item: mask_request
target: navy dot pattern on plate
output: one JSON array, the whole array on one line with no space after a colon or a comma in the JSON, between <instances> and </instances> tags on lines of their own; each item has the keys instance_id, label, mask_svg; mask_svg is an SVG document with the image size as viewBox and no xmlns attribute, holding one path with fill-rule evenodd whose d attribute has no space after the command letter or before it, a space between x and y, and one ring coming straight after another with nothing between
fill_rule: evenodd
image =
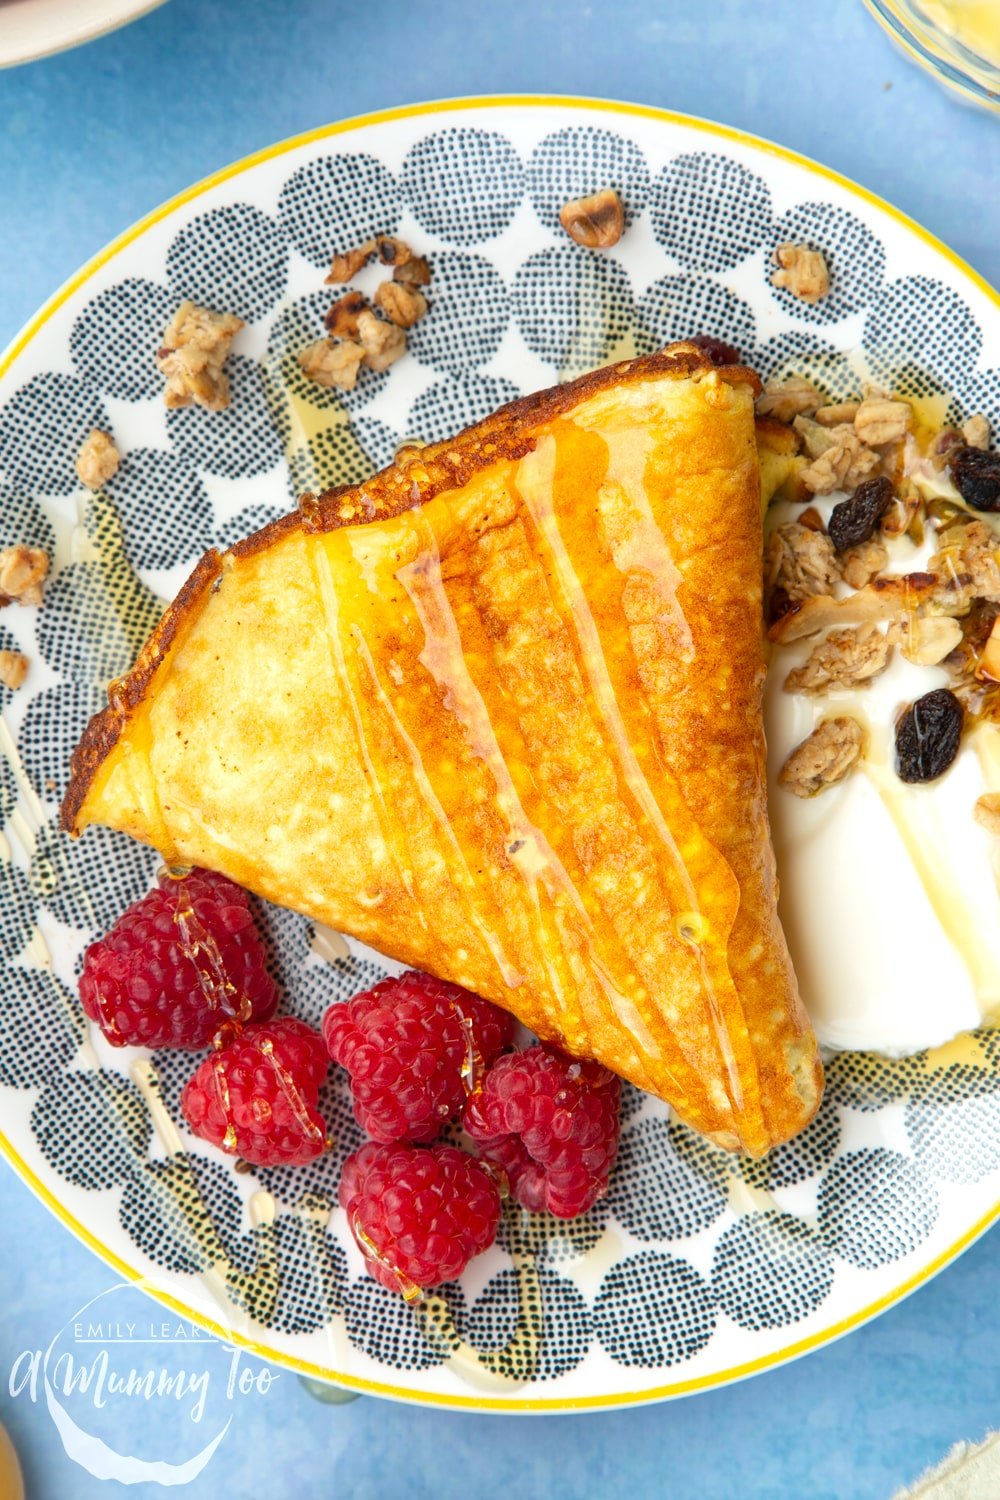
<instances>
[{"instance_id":1,"label":"navy dot pattern on plate","mask_svg":"<svg viewBox=\"0 0 1000 1500\"><path fill-rule=\"evenodd\" d=\"M517 398L522 393L511 381L491 375L472 372L439 381L427 388L415 401L407 419L405 438L425 443L445 440L470 425L487 418L499 407Z\"/></svg>"},{"instance_id":2,"label":"navy dot pattern on plate","mask_svg":"<svg viewBox=\"0 0 1000 1500\"><path fill-rule=\"evenodd\" d=\"M761 178L730 158L701 152L682 155L664 167L654 182L651 197L651 210L654 233L662 248L685 269L718 272L731 269L761 246L772 232L772 215L769 189Z\"/></svg>"},{"instance_id":3,"label":"navy dot pattern on plate","mask_svg":"<svg viewBox=\"0 0 1000 1500\"><path fill-rule=\"evenodd\" d=\"M656 1251L647 1251L623 1259L607 1275L593 1307L596 1337L608 1355L623 1365L651 1368L676 1365L690 1358L707 1344L715 1327L716 1311L710 1287L689 1263Z\"/></svg>"},{"instance_id":4,"label":"navy dot pattern on plate","mask_svg":"<svg viewBox=\"0 0 1000 1500\"><path fill-rule=\"evenodd\" d=\"M119 1209L121 1224L131 1238L155 1264L177 1272L195 1275L214 1264L224 1263L226 1250L238 1237L242 1224L242 1204L232 1182L228 1164L190 1153L179 1153L163 1161L144 1162L125 1184Z\"/></svg>"},{"instance_id":5,"label":"navy dot pattern on plate","mask_svg":"<svg viewBox=\"0 0 1000 1500\"><path fill-rule=\"evenodd\" d=\"M428 311L408 333L408 349L423 363L431 366L435 371L458 375L487 363L496 354L510 318L510 301L504 280L485 255L459 251L442 251L433 256L432 279L427 291Z\"/></svg>"},{"instance_id":6,"label":"navy dot pattern on plate","mask_svg":"<svg viewBox=\"0 0 1000 1500\"><path fill-rule=\"evenodd\" d=\"M315 159L292 173L281 190L278 217L291 243L311 264L328 270L335 253L346 253L378 234L394 234L403 210L399 188L391 172L375 158L363 153L343 153Z\"/></svg>"},{"instance_id":7,"label":"navy dot pattern on plate","mask_svg":"<svg viewBox=\"0 0 1000 1500\"><path fill-rule=\"evenodd\" d=\"M136 582L134 587L89 560L73 564L56 575L46 590L45 608L40 612L37 628L38 645L44 659L55 671L80 683L105 684L127 671L162 612L156 597Z\"/></svg>"},{"instance_id":8,"label":"navy dot pattern on plate","mask_svg":"<svg viewBox=\"0 0 1000 1500\"><path fill-rule=\"evenodd\" d=\"M188 298L219 313L231 313L249 323L260 319L275 306L285 289L288 272L289 243L280 227L259 209L238 202L197 216L178 233L167 254L167 276L170 288L179 300Z\"/></svg>"},{"instance_id":9,"label":"navy dot pattern on plate","mask_svg":"<svg viewBox=\"0 0 1000 1500\"><path fill-rule=\"evenodd\" d=\"M306 1199L292 1213L280 1214L272 1225L262 1224L243 1237L233 1250L234 1268L227 1281L231 1295L260 1324L297 1335L326 1326L344 1311L347 1283L346 1253L325 1229L327 1204L321 1199Z\"/></svg>"},{"instance_id":10,"label":"navy dot pattern on plate","mask_svg":"<svg viewBox=\"0 0 1000 1500\"><path fill-rule=\"evenodd\" d=\"M6 825L17 804L18 798L17 781L10 763L5 759L0 759L0 828ZM0 626L0 650L13 649L15 643L6 631ZM13 695L10 689L4 689L0 696L0 707L5 708Z\"/></svg>"},{"instance_id":11,"label":"navy dot pattern on plate","mask_svg":"<svg viewBox=\"0 0 1000 1500\"><path fill-rule=\"evenodd\" d=\"M885 253L881 242L863 222L845 209L822 203L808 203L797 206L775 222L770 250L784 243L803 244L822 253L830 274L830 291L816 303L806 302L787 289L771 285L772 293L786 311L811 323L831 323L857 312L868 306L878 294L884 277ZM777 267L772 254L766 265L768 280Z\"/></svg>"},{"instance_id":12,"label":"navy dot pattern on plate","mask_svg":"<svg viewBox=\"0 0 1000 1500\"><path fill-rule=\"evenodd\" d=\"M197 471L170 450L139 448L126 453L119 470L107 487L121 518L124 555L135 568L147 569L168 568L185 562L193 564L210 543L214 520L211 503Z\"/></svg>"},{"instance_id":13,"label":"navy dot pattern on plate","mask_svg":"<svg viewBox=\"0 0 1000 1500\"><path fill-rule=\"evenodd\" d=\"M679 1131L660 1116L645 1118L624 1132L609 1192L609 1209L619 1223L641 1240L654 1242L681 1240L707 1227L722 1213L726 1205L725 1170L720 1158L714 1176L705 1176L673 1146Z\"/></svg>"},{"instance_id":14,"label":"navy dot pattern on plate","mask_svg":"<svg viewBox=\"0 0 1000 1500\"><path fill-rule=\"evenodd\" d=\"M68 495L81 488L74 464L82 444L93 429L107 430L110 425L106 410L98 394L87 383L74 376L58 373L37 374L0 406L0 485L35 494Z\"/></svg>"},{"instance_id":15,"label":"navy dot pattern on plate","mask_svg":"<svg viewBox=\"0 0 1000 1500\"><path fill-rule=\"evenodd\" d=\"M849 1152L837 1158L820 1184L818 1202L820 1232L825 1243L841 1257L861 1267L873 1267L897 1260L916 1247L932 1227L938 1215L938 1194L918 1164L897 1152L879 1148Z\"/></svg>"},{"instance_id":16,"label":"navy dot pattern on plate","mask_svg":"<svg viewBox=\"0 0 1000 1500\"><path fill-rule=\"evenodd\" d=\"M97 826L87 827L78 839L72 839L52 822L41 829L31 863L30 875L39 903L67 926L102 933L107 931L121 913L149 889L160 862L158 854L120 833Z\"/></svg>"},{"instance_id":17,"label":"navy dot pattern on plate","mask_svg":"<svg viewBox=\"0 0 1000 1500\"><path fill-rule=\"evenodd\" d=\"M39 1087L59 1078L76 1053L83 1039L84 1029L83 1016L78 1001L57 976L48 969L30 968L8 964L0 967L3 1001L0 1011L0 1083L17 1088Z\"/></svg>"},{"instance_id":18,"label":"navy dot pattern on plate","mask_svg":"<svg viewBox=\"0 0 1000 1500\"><path fill-rule=\"evenodd\" d=\"M896 390L907 396L929 395L956 386L976 367L983 337L975 318L958 293L922 275L888 283L867 310L864 329L864 349L876 378L891 380ZM904 356L900 371L900 350L913 352Z\"/></svg>"},{"instance_id":19,"label":"navy dot pattern on plate","mask_svg":"<svg viewBox=\"0 0 1000 1500\"><path fill-rule=\"evenodd\" d=\"M938 1225L940 1183L954 1194L1000 1170L1000 1042L987 1032L970 1039L962 1063L841 1055L829 1063L825 1103L811 1127L760 1163L741 1162L693 1135L633 1087L624 1088L622 1144L607 1196L576 1222L505 1212L493 1257L435 1299L440 1327L358 1272L336 1196L342 1160L362 1143L345 1074L332 1066L319 1102L333 1144L308 1167L243 1169L217 1155L162 1152L124 1054L102 1069L89 1061L73 973L37 967L36 927L72 933L76 953L152 883L158 856L99 828L73 843L54 826L72 749L113 678L129 667L163 606L139 573L189 566L207 545L228 546L280 514L302 492L360 480L390 461L401 440L440 441L522 393L506 354L519 340L559 378L700 331L728 340L765 379L804 372L834 399L859 393L864 371L845 351L860 342L872 375L913 396L948 390L955 416L983 410L1000 429L1000 371L981 358L982 333L972 309L948 284L895 263L861 214L784 196L776 214L766 179L720 149L651 161L629 135L605 124L573 124L517 146L496 130L435 128L390 163L350 149L291 158L264 210L242 201L188 208L161 255L129 274L109 263L66 313L66 353L49 369L7 383L0 398L0 547L22 542L57 554L42 610L10 609L0 630L0 648L25 650L37 665L20 693L0 692L28 782L44 807L33 858L18 845L19 813L37 815L5 760L0 766L0 819L15 859L0 864L1 1088L32 1116L33 1139L58 1181L110 1199L126 1237L162 1274L183 1277L216 1266L238 1307L288 1339L331 1326L379 1372L429 1372L450 1358L485 1360L515 1394L527 1385L550 1390L591 1356L662 1383L735 1325L762 1338L822 1315L835 1282L896 1265L919 1268ZM355 392L328 391L301 378L294 354L323 333L322 314L347 288L322 285L331 257L378 233L404 232L432 264L428 314L409 332L407 357L385 374L362 371ZM233 400L227 412L165 411L155 357L167 323L185 295L257 325L236 339L228 364ZM289 1009L318 1027L325 1009L370 986L383 970L366 956L321 957L310 921L261 903L269 960ZM570 244L557 219L562 203L608 185L621 193L629 232L610 256ZM813 307L769 286L773 248L785 238L817 245L831 264L831 295ZM89 496L74 473L78 449L93 426L113 431L123 463L102 494ZM164 1107L181 1130L180 1095L198 1057L165 1051L154 1062ZM246 1200L257 1189L273 1195L275 1220L252 1227ZM631 232L657 256L637 278L629 252ZM535 1363L518 1360L514 1333L528 1328ZM894 1109L890 1151L878 1115ZM527 1258L520 1282L510 1257Z\"/></svg>"},{"instance_id":20,"label":"navy dot pattern on plate","mask_svg":"<svg viewBox=\"0 0 1000 1500\"><path fill-rule=\"evenodd\" d=\"M292 446L288 461L288 488L291 499L295 501L306 492L316 493L342 485L358 484L391 462L399 445L399 437L378 420L361 416L352 423L341 421L323 430L303 444Z\"/></svg>"},{"instance_id":21,"label":"navy dot pattern on plate","mask_svg":"<svg viewBox=\"0 0 1000 1500\"><path fill-rule=\"evenodd\" d=\"M254 504L238 512L219 527L215 539L215 545L223 551L279 518L287 510L287 506L278 505Z\"/></svg>"},{"instance_id":22,"label":"navy dot pattern on plate","mask_svg":"<svg viewBox=\"0 0 1000 1500\"><path fill-rule=\"evenodd\" d=\"M906 1108L907 1134L917 1160L932 1176L952 1182L975 1182L1000 1167L1000 1078L982 1069L954 1065L938 1074L928 1089L909 1101Z\"/></svg>"},{"instance_id":23,"label":"navy dot pattern on plate","mask_svg":"<svg viewBox=\"0 0 1000 1500\"><path fill-rule=\"evenodd\" d=\"M642 347L650 351L669 343L702 334L723 338L734 347L745 361L750 362L756 342L754 314L748 304L724 286L708 277L692 274L664 276L651 285L640 298L638 309Z\"/></svg>"},{"instance_id":24,"label":"navy dot pattern on plate","mask_svg":"<svg viewBox=\"0 0 1000 1500\"><path fill-rule=\"evenodd\" d=\"M711 1281L719 1309L745 1328L755 1329L783 1327L797 1322L817 1309L831 1290L834 1275L833 1254L801 1220L784 1213L770 1212L746 1215L724 1232L717 1245Z\"/></svg>"},{"instance_id":25,"label":"navy dot pattern on plate","mask_svg":"<svg viewBox=\"0 0 1000 1500\"><path fill-rule=\"evenodd\" d=\"M791 1186L818 1175L836 1155L841 1140L842 1128L839 1114L832 1100L825 1096L816 1117L806 1128L791 1140L774 1149L767 1158L769 1185L774 1188Z\"/></svg>"},{"instance_id":26,"label":"navy dot pattern on plate","mask_svg":"<svg viewBox=\"0 0 1000 1500\"><path fill-rule=\"evenodd\" d=\"M530 350L563 374L577 374L613 359L635 353L636 316L630 283L622 265L569 245L539 251L520 266L515 279L513 298L519 328Z\"/></svg>"},{"instance_id":27,"label":"navy dot pattern on plate","mask_svg":"<svg viewBox=\"0 0 1000 1500\"><path fill-rule=\"evenodd\" d=\"M70 351L79 374L96 390L108 396L127 401L155 398L162 393L164 380L155 363L156 355L162 345L164 333L178 304L178 299L165 287L142 278L131 277L104 290L91 300L75 320L70 338Z\"/></svg>"},{"instance_id":28,"label":"navy dot pattern on plate","mask_svg":"<svg viewBox=\"0 0 1000 1500\"><path fill-rule=\"evenodd\" d=\"M129 1182L143 1167L153 1131L145 1105L135 1086L120 1075L103 1069L84 1072L68 1071L46 1086L32 1110L32 1125L37 1145L55 1170L73 1184L92 1191L109 1188ZM100 1141L100 1150L94 1150L94 1141Z\"/></svg>"},{"instance_id":29,"label":"navy dot pattern on plate","mask_svg":"<svg viewBox=\"0 0 1000 1500\"><path fill-rule=\"evenodd\" d=\"M0 929L4 936L4 955L10 957L18 956L35 935L37 908L34 891L28 878L20 868L8 862L0 863Z\"/></svg>"},{"instance_id":30,"label":"navy dot pattern on plate","mask_svg":"<svg viewBox=\"0 0 1000 1500\"><path fill-rule=\"evenodd\" d=\"M19 544L43 550L51 557L55 546L55 538L52 525L37 503L24 491L0 487L0 549Z\"/></svg>"},{"instance_id":31,"label":"navy dot pattern on plate","mask_svg":"<svg viewBox=\"0 0 1000 1500\"><path fill-rule=\"evenodd\" d=\"M45 689L32 698L27 708L18 736L18 752L35 793L42 802L60 801L65 793L69 772L70 757L90 718L102 709L107 697L100 689L87 683L69 682Z\"/></svg>"},{"instance_id":32,"label":"navy dot pattern on plate","mask_svg":"<svg viewBox=\"0 0 1000 1500\"><path fill-rule=\"evenodd\" d=\"M471 128L451 128L425 136L410 149L403 166L401 183L408 206L422 229L447 243L462 245L487 242L506 230L523 195L523 170L515 149L505 137L495 132Z\"/></svg>"},{"instance_id":33,"label":"navy dot pattern on plate","mask_svg":"<svg viewBox=\"0 0 1000 1500\"><path fill-rule=\"evenodd\" d=\"M544 1381L566 1373L584 1359L591 1341L591 1313L583 1296L571 1281L547 1266L541 1266L536 1278L519 1279L513 1270L504 1270L491 1281L469 1311L467 1339L478 1349L491 1351L502 1373L535 1381ZM522 1365L523 1350L515 1335L526 1326L539 1330L538 1360Z\"/></svg>"},{"instance_id":34,"label":"navy dot pattern on plate","mask_svg":"<svg viewBox=\"0 0 1000 1500\"><path fill-rule=\"evenodd\" d=\"M764 381L783 381L791 374L798 374L807 378L832 401L861 396L862 376L847 357L827 342L822 335L799 329L794 329L762 344L749 361Z\"/></svg>"},{"instance_id":35,"label":"navy dot pattern on plate","mask_svg":"<svg viewBox=\"0 0 1000 1500\"><path fill-rule=\"evenodd\" d=\"M528 169L528 192L536 214L545 227L561 235L560 211L567 202L591 196L609 187L616 192L622 204L626 231L646 207L650 189L649 171L643 153L635 142L612 130L590 127L570 126L546 136L533 150Z\"/></svg>"},{"instance_id":36,"label":"navy dot pattern on plate","mask_svg":"<svg viewBox=\"0 0 1000 1500\"><path fill-rule=\"evenodd\" d=\"M450 1351L448 1345L431 1330L425 1332L420 1320L398 1294L366 1276L351 1284L346 1300L345 1315L346 1329L351 1343L377 1361L397 1370L425 1370L442 1363ZM459 1286L451 1284L435 1289L435 1297L446 1301L453 1317L457 1311L464 1323L464 1298Z\"/></svg>"},{"instance_id":37,"label":"navy dot pattern on plate","mask_svg":"<svg viewBox=\"0 0 1000 1500\"><path fill-rule=\"evenodd\" d=\"M262 374L253 361L241 355L231 354L226 367L230 382L230 405L218 413L196 406L176 408L167 413L167 426L171 445L182 460L210 474L237 480L265 473L282 462L282 445L271 418Z\"/></svg>"}]
</instances>

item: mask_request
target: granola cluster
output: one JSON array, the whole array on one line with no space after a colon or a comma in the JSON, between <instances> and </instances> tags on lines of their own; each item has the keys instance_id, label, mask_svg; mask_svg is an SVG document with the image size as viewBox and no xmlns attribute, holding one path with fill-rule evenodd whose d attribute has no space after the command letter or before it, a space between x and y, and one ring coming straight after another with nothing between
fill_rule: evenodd
<instances>
[{"instance_id":1,"label":"granola cluster","mask_svg":"<svg viewBox=\"0 0 1000 1500\"><path fill-rule=\"evenodd\" d=\"M100 429L93 429L79 450L75 465L78 477L85 486L97 492L117 474L120 464L120 454L110 434Z\"/></svg>"},{"instance_id":2,"label":"granola cluster","mask_svg":"<svg viewBox=\"0 0 1000 1500\"><path fill-rule=\"evenodd\" d=\"M784 690L816 698L861 690L885 671L896 651L915 665L943 667L949 681L904 708L895 727L897 774L905 781L935 780L954 759L965 720L986 715L1000 719L1000 534L984 513L1000 510L1000 456L990 450L990 426L982 414L973 415L961 426L927 433L910 401L870 387L851 400L832 402L802 374L769 382L757 404L767 502L776 497L803 506L796 519L774 526L766 542L764 576L770 639L778 646L816 638L807 657L785 674ZM797 795L810 797L841 780L864 758L864 736L850 716L825 718L785 762L779 783ZM927 556L918 568L890 570L891 561L922 546ZM837 501L818 510L815 504L829 495Z\"/></svg>"},{"instance_id":3,"label":"granola cluster","mask_svg":"<svg viewBox=\"0 0 1000 1500\"><path fill-rule=\"evenodd\" d=\"M196 405L215 412L227 409L230 399L229 381L224 369L234 337L244 325L243 320L231 313L219 313L186 299L176 311L164 334L162 345L156 356L157 368L165 378L164 401L167 408L181 408Z\"/></svg>"},{"instance_id":4,"label":"granola cluster","mask_svg":"<svg viewBox=\"0 0 1000 1500\"><path fill-rule=\"evenodd\" d=\"M362 293L354 289L342 295L327 312L324 320L328 335L300 351L296 357L306 377L317 384L349 390L355 387L362 366L377 372L387 369L406 352L406 333L429 309L423 290L430 283L430 269L426 258L415 254L407 243L391 235L372 237L351 250L335 254L325 283L340 286L353 278L375 255L382 266L392 269L392 276L379 283L370 305Z\"/></svg>"}]
</instances>

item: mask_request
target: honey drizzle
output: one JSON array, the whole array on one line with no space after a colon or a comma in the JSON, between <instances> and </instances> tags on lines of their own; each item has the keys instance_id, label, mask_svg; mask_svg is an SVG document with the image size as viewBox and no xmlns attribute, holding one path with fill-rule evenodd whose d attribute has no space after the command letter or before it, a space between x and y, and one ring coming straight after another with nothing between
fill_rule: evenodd
<instances>
[{"instance_id":1,"label":"honey drizzle","mask_svg":"<svg viewBox=\"0 0 1000 1500\"><path fill-rule=\"evenodd\" d=\"M412 600L424 632L424 646L418 660L443 690L445 704L460 724L473 753L488 768L496 788L496 803L508 826L503 840L509 852L527 844L535 857L530 862L518 857L510 862L523 881L538 920L533 932L537 953L550 982L552 998L565 1036L570 1036L573 1025L585 1032L571 1044L581 1048L590 1044L590 1029L578 1011L569 1009L558 959L571 964L577 957L577 944L570 940L564 922L587 950L590 978L596 981L610 1016L628 1013L630 1030L650 1056L659 1050L643 1019L609 974L592 920L582 896L559 855L539 825L531 820L516 788L488 708L469 670L455 614L445 589L436 534L422 512L412 518L423 542L417 560L398 570L396 576ZM554 933L541 899L544 891L558 928ZM642 1054L635 1050L635 1066L642 1067Z\"/></svg>"},{"instance_id":2,"label":"honey drizzle","mask_svg":"<svg viewBox=\"0 0 1000 1500\"><path fill-rule=\"evenodd\" d=\"M530 517L541 545L552 559L553 568L578 645L577 656L589 684L590 695L621 776L643 820L650 826L666 859L666 872L658 860L668 892L673 879L681 886L681 899L676 906L702 918L702 935L705 926L694 881L634 751L620 709L596 623L561 532L554 499L557 447L555 436L547 433L517 467L517 493ZM744 1088L721 1002L701 941L684 940L696 961L722 1063L727 1098L735 1117L745 1113ZM635 488L634 476L619 471L615 476L630 495ZM728 932L715 935L724 961ZM732 877L732 872L713 847L712 854ZM730 989L735 993L728 967L723 963ZM664 776L669 777L669 769L661 767ZM611 454L607 436L601 435ZM540 503L539 494L548 498Z\"/></svg>"},{"instance_id":3,"label":"honey drizzle","mask_svg":"<svg viewBox=\"0 0 1000 1500\"><path fill-rule=\"evenodd\" d=\"M427 917L418 901L412 880L412 872L404 867L399 858L398 844L400 836L399 821L387 806L380 776L370 751L357 697L348 670L340 628L340 613L337 591L328 554L322 542L318 541L312 545L304 545L312 569L317 598L323 614L331 667L349 709L359 755L364 765L384 844L400 884L413 906L413 917L423 926L427 926Z\"/></svg>"},{"instance_id":4,"label":"honey drizzle","mask_svg":"<svg viewBox=\"0 0 1000 1500\"><path fill-rule=\"evenodd\" d=\"M451 712L462 725L474 754L489 769L496 787L496 803L507 824L505 845L532 842L540 856L537 876L519 862L514 863L532 895L533 903L542 920L537 888L539 881L554 903L558 892L565 895L587 926L591 925L580 895L545 834L528 819L496 736L487 707L468 670L458 626L443 584L437 537L421 513L413 517L423 544L418 560L399 569L396 576L411 600L424 633L424 645L418 660L443 691ZM567 1009L562 978L545 941L538 940L539 957L548 976L555 1004Z\"/></svg>"},{"instance_id":5,"label":"honey drizzle","mask_svg":"<svg viewBox=\"0 0 1000 1500\"><path fill-rule=\"evenodd\" d=\"M997 978L991 956L979 941L978 929L963 903L957 899L945 873L939 872L936 862L936 849L908 812L909 796L903 792L893 772L875 760L870 752L859 765L875 789L891 818L940 925L967 970L980 1005L996 1006Z\"/></svg>"},{"instance_id":6,"label":"honey drizzle","mask_svg":"<svg viewBox=\"0 0 1000 1500\"><path fill-rule=\"evenodd\" d=\"M351 1231L364 1257L386 1272L392 1277L405 1301L411 1305L420 1303L424 1296L423 1289L414 1283L392 1262L383 1255L361 1226L359 1217L356 1213L350 1220Z\"/></svg>"},{"instance_id":7,"label":"honey drizzle","mask_svg":"<svg viewBox=\"0 0 1000 1500\"><path fill-rule=\"evenodd\" d=\"M447 1302L441 1296L425 1295L416 1308L426 1337L447 1351L447 1362L465 1379L474 1381L478 1378L491 1386L499 1382L509 1391L511 1381L526 1382L536 1374L540 1363L543 1334L544 1304L536 1251L522 1228L523 1211L510 1199L503 1206L517 1289L517 1314L514 1333L506 1344L496 1349L478 1349L460 1336Z\"/></svg>"},{"instance_id":8,"label":"honey drizzle","mask_svg":"<svg viewBox=\"0 0 1000 1500\"><path fill-rule=\"evenodd\" d=\"M222 956L215 938L201 921L185 895L178 903L173 914L181 950L192 964L198 977L198 983L209 1009L241 1025L251 1018L252 1008L249 996L239 991L228 976ZM183 875L168 871L165 877L176 880L184 879Z\"/></svg>"},{"instance_id":9,"label":"honey drizzle","mask_svg":"<svg viewBox=\"0 0 1000 1500\"><path fill-rule=\"evenodd\" d=\"M492 955L503 982L512 989L524 982L524 977L510 962L492 925L484 920L476 908L474 879L453 827L434 790L418 748L396 712L381 682L368 644L357 627L352 627L352 634L357 652L367 671L370 683L380 706L410 761L416 783L425 805L431 813L443 836L453 860L451 870L456 886L462 894L470 922L479 934L486 948Z\"/></svg>"},{"instance_id":10,"label":"honey drizzle","mask_svg":"<svg viewBox=\"0 0 1000 1500\"><path fill-rule=\"evenodd\" d=\"M270 1065L278 1081L279 1086L297 1122L305 1134L313 1140L319 1142L324 1142L323 1132L312 1119L308 1108L299 1089L290 1073L274 1054L273 1042L266 1036L260 1043L260 1049Z\"/></svg>"}]
</instances>

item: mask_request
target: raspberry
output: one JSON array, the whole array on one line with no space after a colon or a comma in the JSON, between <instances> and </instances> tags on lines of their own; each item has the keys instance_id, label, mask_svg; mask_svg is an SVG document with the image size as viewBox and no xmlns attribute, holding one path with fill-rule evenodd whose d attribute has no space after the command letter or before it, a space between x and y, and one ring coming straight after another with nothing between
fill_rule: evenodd
<instances>
[{"instance_id":1,"label":"raspberry","mask_svg":"<svg viewBox=\"0 0 1000 1500\"><path fill-rule=\"evenodd\" d=\"M401 1141L428 1143L436 1139L446 1121L459 1118L472 1082L513 1038L513 1017L463 988L411 970L396 979L386 979L347 1003L330 1006L323 1020L323 1035L331 1057L350 1073L355 1116L363 1129L376 1140L386 1143Z\"/></svg>"},{"instance_id":2,"label":"raspberry","mask_svg":"<svg viewBox=\"0 0 1000 1500\"><path fill-rule=\"evenodd\" d=\"M573 1060L551 1047L536 1044L519 1053L501 1057L486 1076L482 1089L468 1098L463 1119L464 1128L476 1144L481 1157L505 1171L511 1195L526 1209L570 1218L586 1211L605 1191L618 1148L620 1080L601 1064Z\"/></svg>"},{"instance_id":3,"label":"raspberry","mask_svg":"<svg viewBox=\"0 0 1000 1500\"><path fill-rule=\"evenodd\" d=\"M370 1274L383 1285L415 1301L421 1290L458 1278L473 1257L488 1248L495 1238L500 1212L500 1194L487 1167L456 1147L440 1145L425 1149L404 1144L384 1145L369 1142L345 1161L338 1195Z\"/></svg>"},{"instance_id":4,"label":"raspberry","mask_svg":"<svg viewBox=\"0 0 1000 1500\"><path fill-rule=\"evenodd\" d=\"M195 1134L228 1152L259 1166L303 1164L320 1155L326 1146L326 1127L317 1110L319 1089L330 1065L320 1036L310 1027L295 1018L281 1017L273 1021L247 1025L235 1038L214 1052L198 1068L183 1090L181 1102L183 1113Z\"/></svg>"},{"instance_id":5,"label":"raspberry","mask_svg":"<svg viewBox=\"0 0 1000 1500\"><path fill-rule=\"evenodd\" d=\"M106 935L87 947L78 989L86 1016L97 1022L112 1046L204 1048L226 1022L269 1019L277 1006L277 996L247 892L224 877L201 869L183 878L159 875L157 887L126 910Z\"/></svg>"}]
</instances>

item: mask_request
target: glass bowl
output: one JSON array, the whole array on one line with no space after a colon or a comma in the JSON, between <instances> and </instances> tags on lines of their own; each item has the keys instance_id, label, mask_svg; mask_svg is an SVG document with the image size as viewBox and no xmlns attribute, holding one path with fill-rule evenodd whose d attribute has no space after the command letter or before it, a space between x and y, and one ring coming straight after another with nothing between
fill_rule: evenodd
<instances>
[{"instance_id":1,"label":"glass bowl","mask_svg":"<svg viewBox=\"0 0 1000 1500\"><path fill-rule=\"evenodd\" d=\"M938 80L969 100L1000 113L1000 0L865 0L865 4L884 28L911 58L931 72Z\"/></svg>"}]
</instances>

